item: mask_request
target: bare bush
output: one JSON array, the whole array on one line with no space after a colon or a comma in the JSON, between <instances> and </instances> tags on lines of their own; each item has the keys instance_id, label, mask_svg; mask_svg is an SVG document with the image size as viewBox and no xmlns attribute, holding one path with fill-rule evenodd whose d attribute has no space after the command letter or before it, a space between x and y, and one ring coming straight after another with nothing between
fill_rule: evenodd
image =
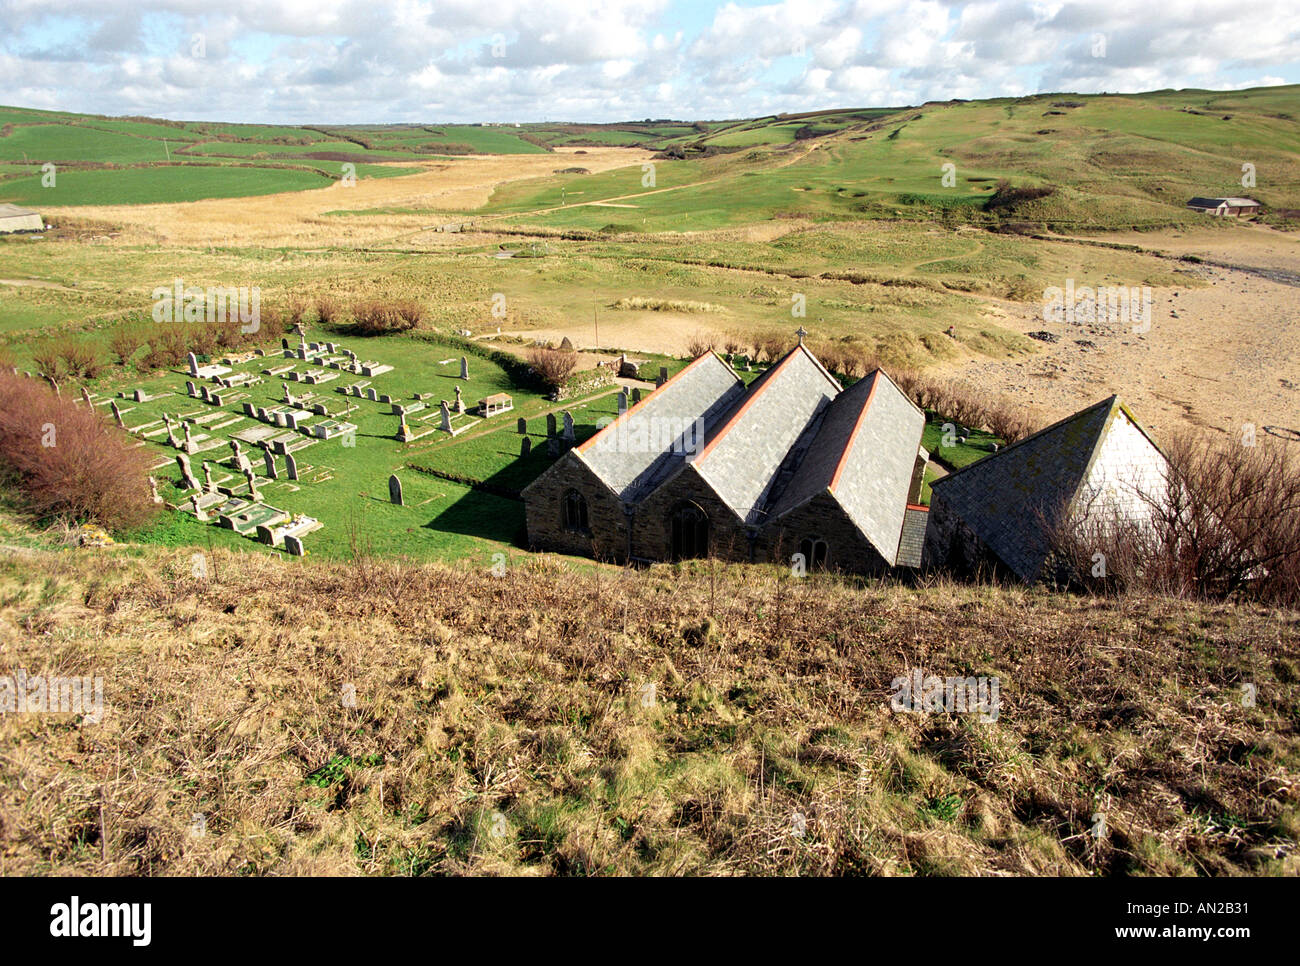
<instances>
[{"instance_id":1,"label":"bare bush","mask_svg":"<svg viewBox=\"0 0 1300 966\"><path fill-rule=\"evenodd\" d=\"M62 374L62 357L58 346L54 343L48 341L39 344L33 348L32 353L33 362L39 373L57 380Z\"/></svg>"},{"instance_id":2,"label":"bare bush","mask_svg":"<svg viewBox=\"0 0 1300 966\"><path fill-rule=\"evenodd\" d=\"M68 375L83 379L92 379L97 376L102 366L99 353L94 345L84 339L68 338L60 341L55 348L63 362L64 370Z\"/></svg>"},{"instance_id":3,"label":"bare bush","mask_svg":"<svg viewBox=\"0 0 1300 966\"><path fill-rule=\"evenodd\" d=\"M1144 519L1096 519L1059 528L1051 537L1064 575L1096 590L1139 590L1182 597L1222 599L1240 596L1290 608L1300 604L1300 461L1282 445L1262 440L1257 446L1225 445L1189 435L1177 438L1166 451L1170 466L1169 483L1157 492L1139 492Z\"/></svg>"},{"instance_id":4,"label":"bare bush","mask_svg":"<svg viewBox=\"0 0 1300 966\"><path fill-rule=\"evenodd\" d=\"M687 354L693 359L713 350L715 345L713 338L703 331L697 331L689 340L687 344Z\"/></svg>"},{"instance_id":5,"label":"bare bush","mask_svg":"<svg viewBox=\"0 0 1300 966\"><path fill-rule=\"evenodd\" d=\"M409 330L417 324L422 314L420 307L415 303L407 302L392 304L375 299L354 304L352 314L355 333L362 335L378 335Z\"/></svg>"},{"instance_id":6,"label":"bare bush","mask_svg":"<svg viewBox=\"0 0 1300 966\"><path fill-rule=\"evenodd\" d=\"M561 388L576 369L578 360L577 353L538 346L528 350L527 360L539 377L549 388L556 389Z\"/></svg>"},{"instance_id":7,"label":"bare bush","mask_svg":"<svg viewBox=\"0 0 1300 966\"><path fill-rule=\"evenodd\" d=\"M112 530L144 523L154 510L146 480L149 459L144 450L133 447L126 436L95 413L68 399L61 399L39 382L0 372L0 468L16 488L26 509L42 520L60 519L70 522L94 521Z\"/></svg>"},{"instance_id":8,"label":"bare bush","mask_svg":"<svg viewBox=\"0 0 1300 966\"><path fill-rule=\"evenodd\" d=\"M127 366L136 353L146 342L146 333L140 326L132 324L126 324L115 327L109 339L109 349L112 356L123 367Z\"/></svg>"},{"instance_id":9,"label":"bare bush","mask_svg":"<svg viewBox=\"0 0 1300 966\"><path fill-rule=\"evenodd\" d=\"M322 296L315 301L315 309L318 323L326 326L334 324L337 320L340 313L339 305L332 297Z\"/></svg>"}]
</instances>

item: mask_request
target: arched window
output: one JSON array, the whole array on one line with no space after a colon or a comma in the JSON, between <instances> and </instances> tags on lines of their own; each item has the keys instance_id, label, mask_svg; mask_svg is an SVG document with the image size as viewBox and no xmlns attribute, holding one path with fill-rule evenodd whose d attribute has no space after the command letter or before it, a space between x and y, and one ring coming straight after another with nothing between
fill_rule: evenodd
<instances>
[{"instance_id":1,"label":"arched window","mask_svg":"<svg viewBox=\"0 0 1300 966\"><path fill-rule=\"evenodd\" d=\"M823 539L812 537L807 537L800 542L799 551L803 556L807 569L827 569L829 558L828 544Z\"/></svg>"},{"instance_id":2,"label":"arched window","mask_svg":"<svg viewBox=\"0 0 1300 966\"><path fill-rule=\"evenodd\" d=\"M670 520L671 542L671 552L673 560L700 558L708 555L709 545L709 521L701 508L692 503L681 505L673 511Z\"/></svg>"},{"instance_id":3,"label":"arched window","mask_svg":"<svg viewBox=\"0 0 1300 966\"><path fill-rule=\"evenodd\" d=\"M564 528L570 532L585 533L589 532L588 506L585 498L575 490L570 490L564 495L562 503Z\"/></svg>"}]
</instances>

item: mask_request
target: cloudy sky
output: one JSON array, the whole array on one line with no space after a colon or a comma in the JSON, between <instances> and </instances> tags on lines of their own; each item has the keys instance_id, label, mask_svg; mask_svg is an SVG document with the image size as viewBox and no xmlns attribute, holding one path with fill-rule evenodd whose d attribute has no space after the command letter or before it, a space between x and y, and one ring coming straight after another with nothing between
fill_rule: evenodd
<instances>
[{"instance_id":1,"label":"cloudy sky","mask_svg":"<svg viewBox=\"0 0 1300 966\"><path fill-rule=\"evenodd\" d=\"M1300 3L1295 0L1195 0L1068 2L920 0L788 0L778 3L695 0L181 0L0 0L0 104L113 114L138 114L187 119L272 122L609 121L645 118L720 119L817 108L902 105L934 100L1063 91L1130 91L1177 87L1227 88L1300 82Z\"/></svg>"}]
</instances>

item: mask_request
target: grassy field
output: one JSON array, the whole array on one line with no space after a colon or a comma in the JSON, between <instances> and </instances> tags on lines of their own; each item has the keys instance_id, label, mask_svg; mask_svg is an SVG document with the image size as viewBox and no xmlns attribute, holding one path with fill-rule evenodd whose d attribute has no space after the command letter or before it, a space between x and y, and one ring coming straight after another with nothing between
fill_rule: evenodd
<instances>
[{"instance_id":1,"label":"grassy field","mask_svg":"<svg viewBox=\"0 0 1300 966\"><path fill-rule=\"evenodd\" d=\"M735 567L568 572L540 558L493 575L487 565L399 567L360 556L346 565L204 549L201 579L189 550L110 548L12 553L0 564L0 621L12 665L30 673L102 677L105 711L98 725L72 715L0 715L0 872L9 875L403 875L470 874L575 875L1296 875L1300 815L1291 789L1300 758L1296 737L1296 614L1159 599L1113 600L981 587L853 585L822 578L779 581L770 569ZM891 711L892 680L910 670L999 678L998 717ZM22 539L22 528L0 519L6 542ZM1245 682L1258 694L1249 707L1241 700Z\"/></svg>"}]
</instances>

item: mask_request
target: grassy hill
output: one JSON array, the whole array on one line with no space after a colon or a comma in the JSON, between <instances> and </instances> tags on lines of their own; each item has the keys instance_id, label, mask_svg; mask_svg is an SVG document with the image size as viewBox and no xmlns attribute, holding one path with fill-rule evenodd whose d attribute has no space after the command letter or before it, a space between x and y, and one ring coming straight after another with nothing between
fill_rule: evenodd
<instances>
[{"instance_id":1,"label":"grassy hill","mask_svg":"<svg viewBox=\"0 0 1300 966\"><path fill-rule=\"evenodd\" d=\"M192 552L131 548L66 550L16 549L29 535L0 519L8 552L0 565L0 623L9 667L37 674L103 676L106 712L98 725L72 714L0 716L0 851L7 874L836 874L1295 875L1300 818L1293 785L1300 758L1296 614L1158 599L1103 600L1010 589L799 581L751 568L562 571L542 557L493 577L490 560L409 568L360 557L342 565L204 550L199 578ZM929 674L998 676L999 716L892 711L893 679L919 667Z\"/></svg>"}]
</instances>

